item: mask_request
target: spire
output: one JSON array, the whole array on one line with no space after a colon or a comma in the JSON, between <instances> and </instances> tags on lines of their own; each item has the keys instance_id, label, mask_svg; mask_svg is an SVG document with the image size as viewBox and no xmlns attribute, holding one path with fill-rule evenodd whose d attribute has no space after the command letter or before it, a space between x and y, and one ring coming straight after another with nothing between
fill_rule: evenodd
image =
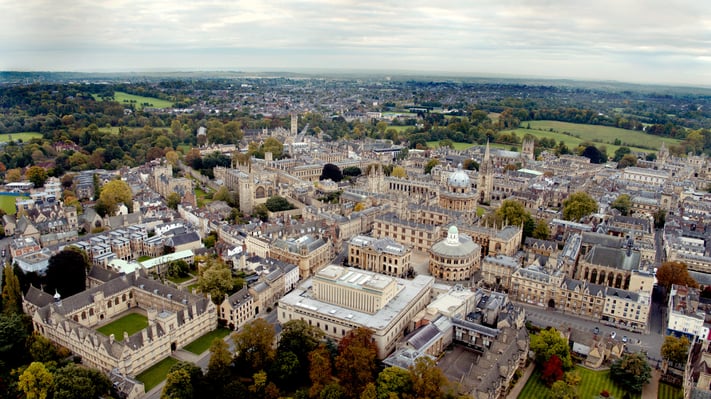
<instances>
[{"instance_id":1,"label":"spire","mask_svg":"<svg viewBox=\"0 0 711 399\"><path fill-rule=\"evenodd\" d=\"M483 162L488 162L490 158L490 147L488 138L487 137L487 142L485 150L484 158Z\"/></svg>"}]
</instances>

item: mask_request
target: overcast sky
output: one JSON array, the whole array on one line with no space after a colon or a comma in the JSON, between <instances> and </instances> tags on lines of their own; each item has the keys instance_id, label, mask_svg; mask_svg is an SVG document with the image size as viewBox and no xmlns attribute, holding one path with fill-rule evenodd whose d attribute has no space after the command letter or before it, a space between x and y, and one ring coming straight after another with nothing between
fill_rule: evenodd
<instances>
[{"instance_id":1,"label":"overcast sky","mask_svg":"<svg viewBox=\"0 0 711 399\"><path fill-rule=\"evenodd\" d=\"M711 5L705 0L408 0L247 0L172 0L0 0L0 69L67 71L242 70L290 71L306 68L353 70L446 72L473 76L495 74L509 76L567 78L686 84L711 87Z\"/></svg>"}]
</instances>

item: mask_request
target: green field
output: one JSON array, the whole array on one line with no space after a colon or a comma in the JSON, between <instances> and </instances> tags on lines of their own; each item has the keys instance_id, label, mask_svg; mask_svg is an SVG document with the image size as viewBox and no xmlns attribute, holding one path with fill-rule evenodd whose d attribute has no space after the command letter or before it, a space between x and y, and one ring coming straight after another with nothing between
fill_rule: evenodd
<instances>
[{"instance_id":1,"label":"green field","mask_svg":"<svg viewBox=\"0 0 711 399\"><path fill-rule=\"evenodd\" d=\"M133 104L137 109L141 109L145 106L159 108L167 108L172 107L173 103L169 101L157 98L140 96L118 91L114 92L114 100L122 104ZM94 95L94 97L97 101L101 99L98 96Z\"/></svg>"},{"instance_id":2,"label":"green field","mask_svg":"<svg viewBox=\"0 0 711 399\"><path fill-rule=\"evenodd\" d=\"M224 328L218 328L210 332L197 339L184 347L184 349L197 355L199 355L203 353L209 349L212 343L215 338L222 339L230 334L231 330Z\"/></svg>"},{"instance_id":3,"label":"green field","mask_svg":"<svg viewBox=\"0 0 711 399\"><path fill-rule=\"evenodd\" d=\"M582 380L578 390L578 397L582 399L590 399L595 398L604 390L608 391L610 395L617 399L622 399L626 392L620 387L613 383L609 376L609 370L599 371L590 370L576 365L575 369L580 375ZM537 399L550 397L550 391L540 379L540 374L537 370L531 376L518 397L520 399ZM636 399L641 398L641 394L630 394L631 398Z\"/></svg>"},{"instance_id":4,"label":"green field","mask_svg":"<svg viewBox=\"0 0 711 399\"><path fill-rule=\"evenodd\" d=\"M105 133L115 134L119 134L120 127L116 126L108 126L106 127L100 127L99 130L100 132Z\"/></svg>"},{"instance_id":5,"label":"green field","mask_svg":"<svg viewBox=\"0 0 711 399\"><path fill-rule=\"evenodd\" d=\"M16 212L16 208L15 206L17 198L27 199L30 197L22 196L0 195L0 207L6 214L10 215L14 215Z\"/></svg>"},{"instance_id":6,"label":"green field","mask_svg":"<svg viewBox=\"0 0 711 399\"><path fill-rule=\"evenodd\" d=\"M147 327L148 323L146 316L137 313L133 313L122 317L108 324L101 327L97 331L107 336L114 335L116 341L123 341L123 332L126 331L129 336Z\"/></svg>"},{"instance_id":7,"label":"green field","mask_svg":"<svg viewBox=\"0 0 711 399\"><path fill-rule=\"evenodd\" d=\"M455 150L464 150L477 145L477 144L473 143L459 142L454 142L453 145ZM428 141L427 143L427 147L432 148L438 148L439 146L439 141Z\"/></svg>"},{"instance_id":8,"label":"green field","mask_svg":"<svg viewBox=\"0 0 711 399\"><path fill-rule=\"evenodd\" d=\"M683 393L682 389L672 386L662 382L660 382L658 392L658 399L683 399Z\"/></svg>"},{"instance_id":9,"label":"green field","mask_svg":"<svg viewBox=\"0 0 711 399\"><path fill-rule=\"evenodd\" d=\"M558 142L562 140L571 150L584 141L590 141L606 145L608 157L612 155L621 146L612 144L619 138L623 146L628 146L634 151L657 151L663 142L667 143L667 146L679 144L681 140L651 135L641 132L605 126L581 124L553 121L528 121L520 123L523 128L512 130L522 139L527 133L540 138L553 138ZM530 124L530 129L525 128Z\"/></svg>"},{"instance_id":10,"label":"green field","mask_svg":"<svg viewBox=\"0 0 711 399\"><path fill-rule=\"evenodd\" d=\"M17 132L19 133L14 133L0 134L0 142L9 142L11 138L14 141L23 140L21 141L26 142L33 138L42 138L42 134L38 132Z\"/></svg>"},{"instance_id":11,"label":"green field","mask_svg":"<svg viewBox=\"0 0 711 399\"><path fill-rule=\"evenodd\" d=\"M179 363L177 359L171 357L167 357L135 377L140 381L143 382L144 386L145 392L149 391L164 380L170 369L174 364Z\"/></svg>"},{"instance_id":12,"label":"green field","mask_svg":"<svg viewBox=\"0 0 711 399\"><path fill-rule=\"evenodd\" d=\"M411 126L405 125L404 126L400 125L389 125L386 130L389 129L393 129L397 131L399 133L405 132L409 130L414 130L415 126Z\"/></svg>"}]
</instances>

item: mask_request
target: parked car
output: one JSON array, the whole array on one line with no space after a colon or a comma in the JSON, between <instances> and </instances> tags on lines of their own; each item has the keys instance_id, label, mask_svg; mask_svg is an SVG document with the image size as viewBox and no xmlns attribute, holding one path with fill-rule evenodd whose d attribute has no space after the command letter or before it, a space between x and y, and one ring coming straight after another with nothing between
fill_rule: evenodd
<instances>
[{"instance_id":1,"label":"parked car","mask_svg":"<svg viewBox=\"0 0 711 399\"><path fill-rule=\"evenodd\" d=\"M610 334L610 338L615 339L616 337L616 333L617 332L613 331Z\"/></svg>"},{"instance_id":2,"label":"parked car","mask_svg":"<svg viewBox=\"0 0 711 399\"><path fill-rule=\"evenodd\" d=\"M600 327L595 327L593 330L593 334L596 335L598 335L600 331L599 328Z\"/></svg>"},{"instance_id":3,"label":"parked car","mask_svg":"<svg viewBox=\"0 0 711 399\"><path fill-rule=\"evenodd\" d=\"M623 343L627 343L628 342L628 338L626 335L622 337L622 341Z\"/></svg>"}]
</instances>

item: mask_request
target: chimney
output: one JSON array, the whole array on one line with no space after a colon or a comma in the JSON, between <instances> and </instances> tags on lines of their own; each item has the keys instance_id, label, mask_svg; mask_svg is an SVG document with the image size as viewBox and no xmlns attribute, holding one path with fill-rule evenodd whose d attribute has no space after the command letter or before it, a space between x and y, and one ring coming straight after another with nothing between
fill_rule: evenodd
<instances>
[{"instance_id":1,"label":"chimney","mask_svg":"<svg viewBox=\"0 0 711 399\"><path fill-rule=\"evenodd\" d=\"M127 332L125 331L124 330L123 335L124 342L128 342L129 336Z\"/></svg>"},{"instance_id":2,"label":"chimney","mask_svg":"<svg viewBox=\"0 0 711 399\"><path fill-rule=\"evenodd\" d=\"M110 344L113 344L115 340L115 336L114 334L110 334L109 338Z\"/></svg>"}]
</instances>

